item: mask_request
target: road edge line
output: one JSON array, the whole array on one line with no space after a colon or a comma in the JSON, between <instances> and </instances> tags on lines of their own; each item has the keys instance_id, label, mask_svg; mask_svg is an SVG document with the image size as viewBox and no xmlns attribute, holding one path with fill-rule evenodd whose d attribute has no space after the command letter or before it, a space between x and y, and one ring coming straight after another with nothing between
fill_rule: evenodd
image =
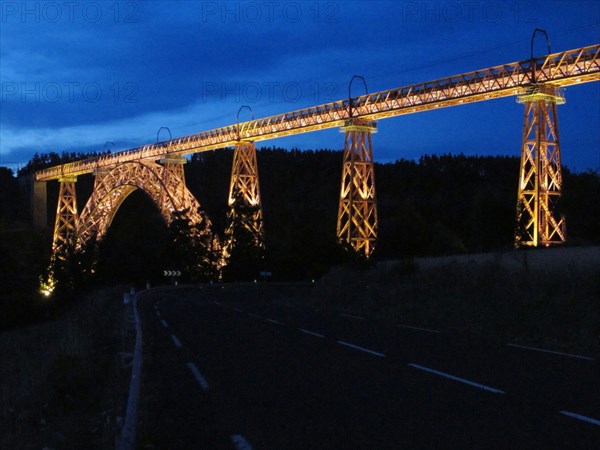
<instances>
[{"instance_id":1,"label":"road edge line","mask_svg":"<svg viewBox=\"0 0 600 450\"><path fill-rule=\"evenodd\" d=\"M136 440L136 427L140 388L141 388L141 375L143 362L142 353L142 332L141 321L137 306L137 298L138 294L134 294L132 303L136 329L136 336L128 398L124 423L121 433L118 448L120 450L130 450L134 448Z\"/></svg>"}]
</instances>

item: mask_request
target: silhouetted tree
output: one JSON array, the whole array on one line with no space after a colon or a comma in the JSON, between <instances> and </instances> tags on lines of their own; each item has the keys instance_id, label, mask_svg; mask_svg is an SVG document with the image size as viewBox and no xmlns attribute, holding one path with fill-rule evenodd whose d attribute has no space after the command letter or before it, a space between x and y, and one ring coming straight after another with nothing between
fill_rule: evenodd
<instances>
[{"instance_id":1,"label":"silhouetted tree","mask_svg":"<svg viewBox=\"0 0 600 450\"><path fill-rule=\"evenodd\" d=\"M182 270L188 280L195 281L210 281L218 279L217 273L218 249L214 249L214 236L206 235L205 228L205 223L191 223L186 210L173 212L174 217L168 227L169 244L165 249L164 256L165 270Z\"/></svg>"}]
</instances>

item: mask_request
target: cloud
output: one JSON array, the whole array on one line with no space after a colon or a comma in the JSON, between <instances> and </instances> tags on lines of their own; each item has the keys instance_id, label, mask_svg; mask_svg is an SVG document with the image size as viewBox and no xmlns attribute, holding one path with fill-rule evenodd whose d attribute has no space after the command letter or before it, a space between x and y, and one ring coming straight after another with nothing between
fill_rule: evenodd
<instances>
[{"instance_id":1,"label":"cloud","mask_svg":"<svg viewBox=\"0 0 600 450\"><path fill-rule=\"evenodd\" d=\"M551 8L535 8L535 2L508 4L497 2L339 2L223 2L219 1L133 2L31 2L26 6L38 5L40 17L3 13L6 3L21 8L24 2L0 2L1 110L0 149L13 160L24 161L34 152L62 150L102 150L105 141L115 142L118 150L154 141L157 128L169 125L175 137L233 123L240 105L251 105L256 118L348 97L348 83L353 75L364 75L371 92L451 75L526 58L532 29L543 23L548 30L556 50L592 44L598 37L598 26L588 25L599 12L598 2L578 2L577 8L556 1ZM474 119L456 108L444 115L443 132L420 136L417 130L402 128L410 120L397 120L400 137L377 136L377 142L393 154L401 139L402 148L419 148L425 151L451 151L442 144L456 142L458 147L481 141L471 123ZM586 102L588 113L570 116L568 104L560 113L561 128L583 126L589 148L598 149L598 129L590 118L598 118L599 106ZM478 124L486 139L485 146L499 151L514 131L503 119ZM285 139L286 146L321 142L321 134ZM52 23L52 10L44 8L63 8L61 19ZM497 118L513 113L514 107L500 107ZM340 147L338 140L323 137L324 146ZM469 136L456 131L466 128L465 119L472 131ZM576 152L596 161L597 156L583 150ZM597 90L582 89L592 93L588 99L598 99ZM71 18L67 4L76 5ZM357 85L352 92L360 93L363 87ZM427 123L435 123L434 117L427 117ZM94 8L101 8L98 19Z\"/></svg>"},{"instance_id":2,"label":"cloud","mask_svg":"<svg viewBox=\"0 0 600 450\"><path fill-rule=\"evenodd\" d=\"M169 124L176 123L183 127L190 126L198 117L198 108L187 108L179 111L168 111L145 113L130 118L62 127L33 127L17 129L3 126L0 131L0 138L2 153L12 159L21 152L25 151L30 154L34 152L65 151L77 151L81 148L94 148L98 151L102 151L105 141L115 142L117 149L123 149L136 145L141 145L155 140L158 129Z\"/></svg>"}]
</instances>

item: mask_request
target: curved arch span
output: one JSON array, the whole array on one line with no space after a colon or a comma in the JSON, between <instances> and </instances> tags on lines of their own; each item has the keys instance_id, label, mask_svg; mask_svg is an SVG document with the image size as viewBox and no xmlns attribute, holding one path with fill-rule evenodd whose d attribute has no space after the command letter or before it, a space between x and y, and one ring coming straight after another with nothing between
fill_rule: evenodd
<instances>
[{"instance_id":1,"label":"curved arch span","mask_svg":"<svg viewBox=\"0 0 600 450\"><path fill-rule=\"evenodd\" d=\"M207 243L212 241L213 237L210 220L202 211L199 203L185 185L182 166L181 176L154 162L142 161L140 162L130 162L118 165L108 171L96 173L96 180L93 193L81 213L79 219L77 247L81 248L93 238L99 241L105 236L118 210L126 198L135 190L139 189L146 193L160 211L165 223L169 224L175 217L175 213L184 212L183 216L189 219L192 225L197 225L198 233L206 237Z\"/></svg>"}]
</instances>

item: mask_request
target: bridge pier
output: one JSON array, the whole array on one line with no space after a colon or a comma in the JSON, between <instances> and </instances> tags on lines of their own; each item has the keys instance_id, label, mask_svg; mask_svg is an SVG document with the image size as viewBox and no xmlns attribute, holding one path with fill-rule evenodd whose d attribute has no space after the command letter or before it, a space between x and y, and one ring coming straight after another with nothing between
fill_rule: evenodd
<instances>
[{"instance_id":1,"label":"bridge pier","mask_svg":"<svg viewBox=\"0 0 600 450\"><path fill-rule=\"evenodd\" d=\"M228 258L235 244L234 228L237 222L241 222L242 226L249 232L254 246L260 248L264 248L264 230L262 206L260 192L257 160L255 144L249 141L240 141L235 145L228 200L229 211L227 228L225 232L226 238L224 249L224 257Z\"/></svg>"},{"instance_id":2,"label":"bridge pier","mask_svg":"<svg viewBox=\"0 0 600 450\"><path fill-rule=\"evenodd\" d=\"M182 200L182 209L188 209L192 207L192 205L185 201L186 199L185 193L186 189L184 166L186 159L179 155L166 155L164 159L160 160L163 166L162 180L164 185L164 188L161 193L162 197L161 206L163 210L161 212L166 218L174 212L165 209L169 203L167 200L167 196Z\"/></svg>"},{"instance_id":3,"label":"bridge pier","mask_svg":"<svg viewBox=\"0 0 600 450\"><path fill-rule=\"evenodd\" d=\"M515 240L515 247L530 246L537 247L541 245L546 246L565 243L566 237L565 216L556 208L562 192L562 177L560 147L557 117L557 105L566 102L556 86L548 85L534 85L516 100L525 104L525 108L516 219Z\"/></svg>"},{"instance_id":4,"label":"bridge pier","mask_svg":"<svg viewBox=\"0 0 600 450\"><path fill-rule=\"evenodd\" d=\"M378 224L373 153L372 148L372 133L376 132L376 122L367 120L351 119L339 130L345 133L345 144L343 158L343 166L337 225L337 238L339 243L351 246L354 251L369 258L374 251Z\"/></svg>"},{"instance_id":5,"label":"bridge pier","mask_svg":"<svg viewBox=\"0 0 600 450\"><path fill-rule=\"evenodd\" d=\"M57 258L64 258L64 248L70 246L74 246L77 235L78 217L76 190L75 186L76 180L76 176L59 177L59 192L54 231L53 237L52 252L53 256Z\"/></svg>"}]
</instances>

